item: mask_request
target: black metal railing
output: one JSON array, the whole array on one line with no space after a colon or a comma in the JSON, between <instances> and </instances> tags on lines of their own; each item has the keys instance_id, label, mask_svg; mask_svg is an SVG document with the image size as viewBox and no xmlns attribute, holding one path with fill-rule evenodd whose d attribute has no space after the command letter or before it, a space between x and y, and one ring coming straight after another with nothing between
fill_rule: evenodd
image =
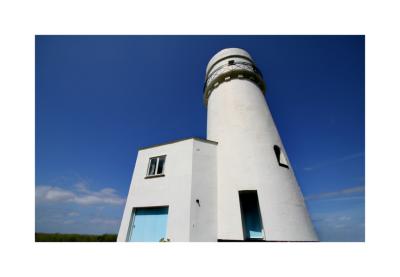
<instances>
[{"instance_id":1,"label":"black metal railing","mask_svg":"<svg viewBox=\"0 0 400 277\"><path fill-rule=\"evenodd\" d=\"M212 89L216 86L222 81L220 76L226 78L225 76L228 76L232 78L237 78L241 76L245 77L250 75L250 79L255 80L257 84L259 84L261 89L264 90L263 76L262 73L253 63L249 62L239 61L227 63L216 68L206 76L206 79L204 84L203 91L205 95L205 100L207 99ZM235 72L238 72L237 76L233 76ZM245 73L247 74L240 74Z\"/></svg>"}]
</instances>

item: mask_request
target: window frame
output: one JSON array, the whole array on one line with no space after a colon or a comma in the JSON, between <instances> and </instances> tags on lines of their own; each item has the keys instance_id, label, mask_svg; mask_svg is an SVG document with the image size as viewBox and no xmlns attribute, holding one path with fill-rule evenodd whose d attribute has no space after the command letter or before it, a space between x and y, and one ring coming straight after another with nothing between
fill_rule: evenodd
<instances>
[{"instance_id":1,"label":"window frame","mask_svg":"<svg viewBox=\"0 0 400 277\"><path fill-rule=\"evenodd\" d=\"M160 155L158 156L154 156L149 158L148 166L147 169L145 178L148 178L161 177L165 176L164 171L165 173L166 156L168 155ZM150 169L151 163L153 159L156 159L156 164L154 172L156 173L150 175ZM162 171L161 173L157 173L159 164L159 162L161 158L164 158L164 162Z\"/></svg>"}]
</instances>

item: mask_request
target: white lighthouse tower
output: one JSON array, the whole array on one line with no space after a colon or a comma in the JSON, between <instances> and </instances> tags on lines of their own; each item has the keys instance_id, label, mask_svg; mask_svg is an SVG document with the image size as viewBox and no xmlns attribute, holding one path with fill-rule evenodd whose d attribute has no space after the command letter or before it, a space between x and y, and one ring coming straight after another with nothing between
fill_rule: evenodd
<instances>
[{"instance_id":1,"label":"white lighthouse tower","mask_svg":"<svg viewBox=\"0 0 400 277\"><path fill-rule=\"evenodd\" d=\"M261 72L256 67L249 53L241 49L235 48L227 48L214 55L208 64L206 71L206 81L204 89L204 100L208 110L207 127L207 139L218 142L217 153L217 236L219 241L230 240L303 241L318 241L317 237L307 211L302 194L298 185L264 96L265 86Z\"/></svg>"}]
</instances>

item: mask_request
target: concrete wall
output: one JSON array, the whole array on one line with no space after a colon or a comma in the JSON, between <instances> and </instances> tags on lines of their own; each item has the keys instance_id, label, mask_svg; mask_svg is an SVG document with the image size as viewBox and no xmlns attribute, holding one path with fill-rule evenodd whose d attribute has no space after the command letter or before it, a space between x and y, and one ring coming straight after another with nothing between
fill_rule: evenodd
<instances>
[{"instance_id":1,"label":"concrete wall","mask_svg":"<svg viewBox=\"0 0 400 277\"><path fill-rule=\"evenodd\" d=\"M239 190L257 190L265 236L265 240L278 241L313 241L317 239L300 190L290 164L289 169L279 166L273 149L273 145L278 145L286 156L285 151L263 94L259 87L249 80L243 79L233 79L220 84L211 94L208 101L207 139L218 141L217 157L218 179L218 239L233 240L244 240L240 209ZM231 55L236 50L226 51Z\"/></svg>"},{"instance_id":2,"label":"concrete wall","mask_svg":"<svg viewBox=\"0 0 400 277\"><path fill-rule=\"evenodd\" d=\"M173 241L190 241L191 237L195 240L203 239L212 240L216 237L212 224L217 225L210 214L217 214L213 192L216 186L215 165L215 152L216 144L189 139L145 149L139 151L125 208L117 241L126 241L133 208L157 206L169 206L166 237ZM164 177L146 178L149 158L166 154ZM195 199L199 198L201 207L196 207Z\"/></svg>"},{"instance_id":3,"label":"concrete wall","mask_svg":"<svg viewBox=\"0 0 400 277\"><path fill-rule=\"evenodd\" d=\"M216 151L217 145L194 140L192 171L193 172L192 179L191 205L190 226L191 230L190 235L190 241L217 241L217 178ZM199 203L195 202L198 198Z\"/></svg>"}]
</instances>

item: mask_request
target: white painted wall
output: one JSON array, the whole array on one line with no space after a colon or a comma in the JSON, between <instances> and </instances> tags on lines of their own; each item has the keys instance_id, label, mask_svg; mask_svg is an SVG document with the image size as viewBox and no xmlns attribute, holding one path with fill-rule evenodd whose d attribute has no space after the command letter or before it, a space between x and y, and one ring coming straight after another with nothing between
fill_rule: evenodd
<instances>
[{"instance_id":1,"label":"white painted wall","mask_svg":"<svg viewBox=\"0 0 400 277\"><path fill-rule=\"evenodd\" d=\"M215 165L216 144L190 139L145 149L139 151L123 216L117 241L126 241L132 212L134 207L169 206L166 237L173 241L190 241L191 237L195 240L201 239L212 240L216 237L216 222L210 214L216 214L215 195L216 180ZM145 178L150 157L166 155L164 177ZM195 198L200 198L201 208L196 207ZM193 168L200 171L194 173Z\"/></svg>"},{"instance_id":2,"label":"white painted wall","mask_svg":"<svg viewBox=\"0 0 400 277\"><path fill-rule=\"evenodd\" d=\"M190 241L217 241L217 176L216 151L217 145L194 140L194 146L193 144L192 180L191 203L190 226L191 230L190 235ZM199 200L199 204L195 203L197 198Z\"/></svg>"},{"instance_id":3,"label":"white painted wall","mask_svg":"<svg viewBox=\"0 0 400 277\"><path fill-rule=\"evenodd\" d=\"M274 144L280 146L281 150L286 154L263 94L259 87L249 80L236 79L221 83L211 94L208 103L207 139L217 141L218 207L218 239L235 240L243 240L243 234L239 198L239 190L257 190L266 240L277 241L313 241L318 240L307 212L302 195L289 162L289 169L279 166L273 149ZM223 55L243 54L243 50L228 49L217 55L219 60Z\"/></svg>"}]
</instances>

